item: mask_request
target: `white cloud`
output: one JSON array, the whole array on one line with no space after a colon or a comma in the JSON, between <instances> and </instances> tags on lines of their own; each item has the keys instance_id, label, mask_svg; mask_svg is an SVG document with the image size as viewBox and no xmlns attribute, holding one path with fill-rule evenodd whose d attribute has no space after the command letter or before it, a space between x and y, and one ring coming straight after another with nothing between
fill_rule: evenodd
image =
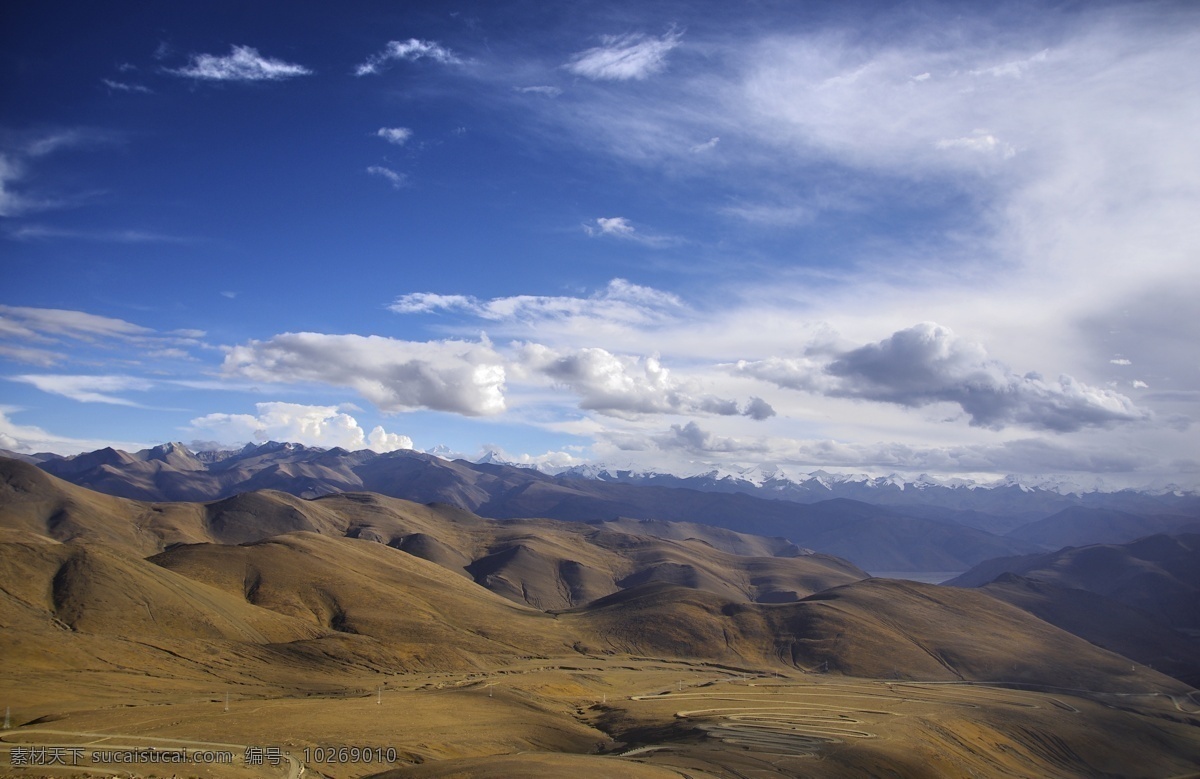
<instances>
[{"instance_id":1,"label":"white cloud","mask_svg":"<svg viewBox=\"0 0 1200 779\"><path fill-rule=\"evenodd\" d=\"M148 448L148 444L94 439L80 439L56 435L36 426L20 425L9 419L9 415L21 411L15 407L0 406L0 448L15 452L29 454L46 452L67 455L98 450L110 446L127 451L137 451Z\"/></svg>"},{"instance_id":2,"label":"white cloud","mask_svg":"<svg viewBox=\"0 0 1200 779\"><path fill-rule=\"evenodd\" d=\"M885 442L872 443L765 436L747 437L719 436L691 422L659 432L637 435L602 435L601 451L682 453L703 458L703 463L728 466L735 462L792 466L802 471L817 468L848 468L911 474L972 474L985 475L1020 474L1043 477L1055 473L1131 474L1159 465L1151 453L1126 449L1114 450L1109 446L1026 439L984 443L944 445Z\"/></svg>"},{"instance_id":3,"label":"white cloud","mask_svg":"<svg viewBox=\"0 0 1200 779\"><path fill-rule=\"evenodd\" d=\"M559 336L573 339L582 335L592 339L632 329L644 334L646 329L659 327L675 322L689 311L681 299L673 294L617 278L610 281L606 287L586 297L524 295L480 300L470 296L427 293L411 293L398 297L389 308L396 313L423 313L437 311L459 311L498 324L498 330L509 335L555 338Z\"/></svg>"},{"instance_id":4,"label":"white cloud","mask_svg":"<svg viewBox=\"0 0 1200 779\"><path fill-rule=\"evenodd\" d=\"M997 154L1004 158L1011 158L1017 153L1016 149L985 130L975 129L971 135L958 138L938 140L935 144L936 148L945 150L960 149L976 153Z\"/></svg>"},{"instance_id":5,"label":"white cloud","mask_svg":"<svg viewBox=\"0 0 1200 779\"><path fill-rule=\"evenodd\" d=\"M388 128L384 127L379 129L375 135L382 138L390 143L397 145L403 145L412 137L413 133L411 129L403 127Z\"/></svg>"},{"instance_id":6,"label":"white cloud","mask_svg":"<svg viewBox=\"0 0 1200 779\"><path fill-rule=\"evenodd\" d=\"M666 56L678 46L682 33L672 30L659 37L651 37L641 33L633 33L616 36L601 36L602 45L574 54L566 68L573 73L594 80L640 80L664 70Z\"/></svg>"},{"instance_id":7,"label":"white cloud","mask_svg":"<svg viewBox=\"0 0 1200 779\"><path fill-rule=\"evenodd\" d=\"M548 378L557 384L568 388L579 396L581 408L618 416L670 413L692 413L730 415L739 414L736 402L697 392L690 382L676 380L657 357L639 357L616 355L600 348L585 348L570 352L560 352L539 344L523 344L519 351L518 361L523 371Z\"/></svg>"},{"instance_id":8,"label":"white cloud","mask_svg":"<svg viewBox=\"0 0 1200 779\"><path fill-rule=\"evenodd\" d=\"M153 387L152 382L137 377L112 375L43 375L22 375L11 377L15 381L31 384L41 391L66 397L76 401L88 403L92 402L136 407L140 405L110 393L128 391L146 391Z\"/></svg>"},{"instance_id":9,"label":"white cloud","mask_svg":"<svg viewBox=\"0 0 1200 779\"><path fill-rule=\"evenodd\" d=\"M190 243L193 239L138 229L112 230L79 230L32 224L22 226L10 231L9 235L19 240L62 239L131 244L156 243Z\"/></svg>"},{"instance_id":10,"label":"white cloud","mask_svg":"<svg viewBox=\"0 0 1200 779\"><path fill-rule=\"evenodd\" d=\"M406 411L423 408L472 416L496 414L505 409L504 387L505 377L504 361L487 342L475 343L454 340L417 342L374 336L285 333L264 341L253 340L229 349L222 368L227 375L274 383L311 383L350 387L383 411Z\"/></svg>"},{"instance_id":11,"label":"white cloud","mask_svg":"<svg viewBox=\"0 0 1200 779\"><path fill-rule=\"evenodd\" d=\"M720 138L715 136L703 143L697 144L690 147L689 150L692 153L700 153L714 149L720 143Z\"/></svg>"},{"instance_id":12,"label":"white cloud","mask_svg":"<svg viewBox=\"0 0 1200 779\"><path fill-rule=\"evenodd\" d=\"M1108 360L1112 365L1126 366L1133 365L1130 360L1123 358L1116 358Z\"/></svg>"},{"instance_id":13,"label":"white cloud","mask_svg":"<svg viewBox=\"0 0 1200 779\"><path fill-rule=\"evenodd\" d=\"M481 455L485 457L490 454L497 460L507 463L526 466L532 466L545 471L553 472L584 464L586 460L570 453L565 451L548 451L540 455L532 455L525 453L517 455L510 454L501 447L491 444L485 444L481 450Z\"/></svg>"},{"instance_id":14,"label":"white cloud","mask_svg":"<svg viewBox=\"0 0 1200 779\"><path fill-rule=\"evenodd\" d=\"M1060 432L1146 420L1150 415L1124 395L1084 384L1065 374L1052 382L1035 373L1017 374L1005 365L989 357L984 347L955 335L950 329L926 322L898 332L881 341L832 355L832 359L790 358L739 362L734 370L738 374L755 377L782 387L915 408L943 402L955 403L969 416L970 425L998 429L1014 424Z\"/></svg>"},{"instance_id":15,"label":"white cloud","mask_svg":"<svg viewBox=\"0 0 1200 779\"><path fill-rule=\"evenodd\" d=\"M999 65L977 69L969 71L971 75L989 75L997 77L1020 77L1031 68L1047 61L1050 50L1045 49L1029 57L1006 62Z\"/></svg>"},{"instance_id":16,"label":"white cloud","mask_svg":"<svg viewBox=\"0 0 1200 779\"><path fill-rule=\"evenodd\" d=\"M24 176L24 169L20 162L7 155L0 154L0 217L10 217L15 216L29 209L33 204L23 196L13 190L13 185Z\"/></svg>"},{"instance_id":17,"label":"white cloud","mask_svg":"<svg viewBox=\"0 0 1200 779\"><path fill-rule=\"evenodd\" d=\"M153 90L143 85L123 82L119 82L105 78L101 82L111 90L116 91L137 93L152 94Z\"/></svg>"},{"instance_id":18,"label":"white cloud","mask_svg":"<svg viewBox=\"0 0 1200 779\"><path fill-rule=\"evenodd\" d=\"M405 186L408 178L403 174L394 171L388 168L380 166L369 166L366 170L369 174L383 178L389 182L394 189L399 189Z\"/></svg>"},{"instance_id":19,"label":"white cloud","mask_svg":"<svg viewBox=\"0 0 1200 779\"><path fill-rule=\"evenodd\" d=\"M45 367L50 367L68 359L66 354L42 349L13 346L0 343L0 357L23 363Z\"/></svg>"},{"instance_id":20,"label":"white cloud","mask_svg":"<svg viewBox=\"0 0 1200 779\"><path fill-rule=\"evenodd\" d=\"M594 223L584 223L583 228L585 233L591 237L603 236L632 241L647 246L660 248L677 245L681 243L680 239L671 236L651 234L639 231L624 217L602 217L594 220Z\"/></svg>"},{"instance_id":21,"label":"white cloud","mask_svg":"<svg viewBox=\"0 0 1200 779\"><path fill-rule=\"evenodd\" d=\"M123 339L153 334L153 330L119 319L72 310L37 308L0 305L0 335L17 336L44 340L48 336L65 336L81 340L90 341L98 337Z\"/></svg>"},{"instance_id":22,"label":"white cloud","mask_svg":"<svg viewBox=\"0 0 1200 779\"><path fill-rule=\"evenodd\" d=\"M478 302L473 298L461 295L444 295L433 293L411 293L400 297L389 307L393 312L405 314L414 313L426 313L440 310L467 309L475 307Z\"/></svg>"},{"instance_id":23,"label":"white cloud","mask_svg":"<svg viewBox=\"0 0 1200 779\"><path fill-rule=\"evenodd\" d=\"M117 142L120 136L114 133L90 129L77 128L58 131L30 138L19 133L15 138L3 137L4 148L0 148L0 217L13 217L62 206L63 201L30 193L27 187L17 186L29 179L31 166L41 158L64 149Z\"/></svg>"},{"instance_id":24,"label":"white cloud","mask_svg":"<svg viewBox=\"0 0 1200 779\"><path fill-rule=\"evenodd\" d=\"M390 41L383 51L371 56L356 68L355 75L360 76L380 73L389 62L396 60L407 61L415 61L425 58L444 64L461 64L462 60L455 53L435 42L409 38L407 41Z\"/></svg>"},{"instance_id":25,"label":"white cloud","mask_svg":"<svg viewBox=\"0 0 1200 779\"><path fill-rule=\"evenodd\" d=\"M173 74L200 80L249 82L254 81L274 81L306 75L310 75L312 71L300 65L264 57L253 47L233 45L229 55L223 56L208 54L194 55L187 66L177 69L166 71Z\"/></svg>"},{"instance_id":26,"label":"white cloud","mask_svg":"<svg viewBox=\"0 0 1200 779\"><path fill-rule=\"evenodd\" d=\"M537 85L539 86L514 87L514 91L524 94L536 94L551 98L555 98L561 95L563 90L557 87L545 85Z\"/></svg>"},{"instance_id":27,"label":"white cloud","mask_svg":"<svg viewBox=\"0 0 1200 779\"><path fill-rule=\"evenodd\" d=\"M622 237L630 237L634 234L635 229L626 218L622 217L596 218L594 225L585 223L584 230L590 235L608 235Z\"/></svg>"},{"instance_id":28,"label":"white cloud","mask_svg":"<svg viewBox=\"0 0 1200 779\"><path fill-rule=\"evenodd\" d=\"M740 203L735 205L726 206L721 209L722 213L755 225L775 227L788 227L811 223L818 217L819 209L808 204Z\"/></svg>"},{"instance_id":29,"label":"white cloud","mask_svg":"<svg viewBox=\"0 0 1200 779\"><path fill-rule=\"evenodd\" d=\"M263 402L256 404L257 415L214 413L192 419L187 433L214 439L221 444L228 445L275 440L327 448L340 447L350 450L370 449L380 453L413 448L413 441L407 436L387 432L380 426L375 426L368 435L355 418L332 406L306 405L282 402Z\"/></svg>"}]
</instances>

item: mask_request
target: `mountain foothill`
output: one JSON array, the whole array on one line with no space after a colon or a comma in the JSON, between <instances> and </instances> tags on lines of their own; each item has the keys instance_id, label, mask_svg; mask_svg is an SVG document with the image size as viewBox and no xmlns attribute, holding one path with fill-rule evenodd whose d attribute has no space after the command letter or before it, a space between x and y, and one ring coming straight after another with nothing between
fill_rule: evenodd
<instances>
[{"instance_id":1,"label":"mountain foothill","mask_svg":"<svg viewBox=\"0 0 1200 779\"><path fill-rule=\"evenodd\" d=\"M546 775L691 776L796 775L798 759L813 776L853 776L886 770L897 776L997 775L1175 775L1200 765L1199 614L1200 537L1193 498L1119 495L1120 508L1033 491L964 503L965 495L931 492L926 503L893 494L875 504L837 493L804 503L713 484L666 485L442 459L410 452L387 455L272 444L217 455L169 445L132 454L109 449L68 458L46 455L0 458L0 612L5 702L21 732L91 733L106 711L113 732L167 735L213 742L282 738L286 722L293 752L328 737L391 739L402 757L368 771L323 764L324 775L455 776ZM948 587L872 576L871 571L964 571ZM1066 537L1080 542L1093 527L1103 540L1049 549Z\"/></svg>"}]
</instances>

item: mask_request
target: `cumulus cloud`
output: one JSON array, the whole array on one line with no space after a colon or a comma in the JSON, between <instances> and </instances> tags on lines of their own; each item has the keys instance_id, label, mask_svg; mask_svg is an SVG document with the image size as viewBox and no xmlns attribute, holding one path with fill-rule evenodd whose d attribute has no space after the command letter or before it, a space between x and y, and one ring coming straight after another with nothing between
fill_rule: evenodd
<instances>
[{"instance_id":1,"label":"cumulus cloud","mask_svg":"<svg viewBox=\"0 0 1200 779\"><path fill-rule=\"evenodd\" d=\"M385 128L378 129L376 135L394 145L402 145L410 139L413 133L411 129L403 127Z\"/></svg>"},{"instance_id":2,"label":"cumulus cloud","mask_svg":"<svg viewBox=\"0 0 1200 779\"><path fill-rule=\"evenodd\" d=\"M523 370L549 379L558 385L567 387L579 396L581 408L615 416L668 413L699 413L721 415L734 415L739 413L736 402L696 392L687 383L676 380L657 357L637 357L613 354L601 348L585 348L569 352L561 352L539 344L523 344L518 359Z\"/></svg>"},{"instance_id":3,"label":"cumulus cloud","mask_svg":"<svg viewBox=\"0 0 1200 779\"><path fill-rule=\"evenodd\" d=\"M274 383L314 383L352 388L383 411L435 410L472 416L495 414L505 410L504 386L505 378L504 361L487 342L476 343L454 340L415 342L375 336L285 333L264 341L253 340L228 350L222 368L227 375Z\"/></svg>"},{"instance_id":4,"label":"cumulus cloud","mask_svg":"<svg viewBox=\"0 0 1200 779\"><path fill-rule=\"evenodd\" d=\"M525 453L517 455L510 454L501 447L493 444L487 444L482 449L482 457L476 458L476 462L495 461L516 465L533 467L539 470L553 473L586 463L584 459L565 451L548 451L540 455L532 455Z\"/></svg>"},{"instance_id":5,"label":"cumulus cloud","mask_svg":"<svg viewBox=\"0 0 1200 779\"><path fill-rule=\"evenodd\" d=\"M434 293L410 293L397 298L389 308L393 312L402 314L427 313L441 310L470 309L477 307L478 301L471 297L460 295L445 295Z\"/></svg>"},{"instance_id":6,"label":"cumulus cloud","mask_svg":"<svg viewBox=\"0 0 1200 779\"><path fill-rule=\"evenodd\" d=\"M64 375L43 374L13 376L12 380L30 384L44 392L63 396L79 402L92 403L102 403L136 407L140 405L110 393L128 391L144 391L152 388L153 383L139 377L111 375Z\"/></svg>"},{"instance_id":7,"label":"cumulus cloud","mask_svg":"<svg viewBox=\"0 0 1200 779\"><path fill-rule=\"evenodd\" d=\"M405 175L382 166L369 166L366 170L368 174L382 178L388 181L394 189L399 189L405 186L407 179Z\"/></svg>"},{"instance_id":8,"label":"cumulus cloud","mask_svg":"<svg viewBox=\"0 0 1200 779\"><path fill-rule=\"evenodd\" d=\"M757 421L762 421L774 416L776 416L776 411L768 402L758 397L752 397L748 402L742 414L751 418Z\"/></svg>"},{"instance_id":9,"label":"cumulus cloud","mask_svg":"<svg viewBox=\"0 0 1200 779\"><path fill-rule=\"evenodd\" d=\"M657 447L664 450L681 450L694 454L704 454L719 453L744 455L748 453L766 453L769 445L761 441L745 441L734 438L716 436L704 430L693 421L682 425L672 425L669 431L651 438Z\"/></svg>"},{"instance_id":10,"label":"cumulus cloud","mask_svg":"<svg viewBox=\"0 0 1200 779\"><path fill-rule=\"evenodd\" d=\"M461 64L462 60L453 52L437 43L413 38L406 41L390 41L382 52L372 55L355 69L355 75L360 76L380 73L391 61L415 61L426 58L442 64Z\"/></svg>"},{"instance_id":11,"label":"cumulus cloud","mask_svg":"<svg viewBox=\"0 0 1200 779\"><path fill-rule=\"evenodd\" d=\"M606 235L622 237L630 237L635 233L635 229L625 217L614 217L608 218L602 217L596 219L593 224L584 224L584 230L589 235Z\"/></svg>"},{"instance_id":12,"label":"cumulus cloud","mask_svg":"<svg viewBox=\"0 0 1200 779\"><path fill-rule=\"evenodd\" d=\"M957 405L969 416L970 425L998 429L1013 425L1062 432L1148 419L1149 415L1124 395L1084 384L1065 374L1050 381L1035 373L1019 375L1000 362L990 358L983 346L960 338L949 329L932 323L922 323L877 342L837 354L828 363L806 357L739 362L734 371L787 388L915 408L945 401Z\"/></svg>"},{"instance_id":13,"label":"cumulus cloud","mask_svg":"<svg viewBox=\"0 0 1200 779\"><path fill-rule=\"evenodd\" d=\"M600 45L573 55L566 68L573 73L594 80L641 80L664 69L667 55L678 46L682 33L672 30L659 37L653 37L640 33L632 33L616 36L602 36Z\"/></svg>"},{"instance_id":14,"label":"cumulus cloud","mask_svg":"<svg viewBox=\"0 0 1200 779\"><path fill-rule=\"evenodd\" d=\"M177 69L166 71L173 74L200 80L245 82L256 81L276 81L311 74L312 71L300 65L262 56L256 49L251 47L234 45L229 55L221 56L206 54L194 55L187 66Z\"/></svg>"},{"instance_id":15,"label":"cumulus cloud","mask_svg":"<svg viewBox=\"0 0 1200 779\"><path fill-rule=\"evenodd\" d=\"M380 453L413 448L413 441L407 436L387 432L378 425L367 434L355 418L333 406L306 405L283 402L264 402L256 404L257 415L214 413L192 419L188 432L194 435L211 437L221 444L230 445L252 442L285 441L326 448L340 447L350 450L370 449Z\"/></svg>"}]
</instances>

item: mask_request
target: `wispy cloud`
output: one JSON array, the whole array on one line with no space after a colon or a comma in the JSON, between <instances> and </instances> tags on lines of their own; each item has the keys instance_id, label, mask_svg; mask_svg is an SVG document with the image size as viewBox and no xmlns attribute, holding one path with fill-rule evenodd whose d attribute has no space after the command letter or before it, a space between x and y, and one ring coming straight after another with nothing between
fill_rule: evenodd
<instances>
[{"instance_id":1,"label":"wispy cloud","mask_svg":"<svg viewBox=\"0 0 1200 779\"><path fill-rule=\"evenodd\" d=\"M67 360L67 354L43 349L17 346L0 343L0 357L21 363L43 367L51 367ZM0 328L0 335L4 334Z\"/></svg>"},{"instance_id":2,"label":"wispy cloud","mask_svg":"<svg viewBox=\"0 0 1200 779\"><path fill-rule=\"evenodd\" d=\"M801 470L816 468L884 470L911 474L932 473L1045 475L1049 473L1117 474L1134 473L1155 463L1148 453L1133 451L1114 451L1109 447L1030 439L982 443L944 445L889 442L852 442L824 439L789 438L778 436L725 436L716 434L695 422L672 425L664 431L602 437L601 451L684 453L714 464L725 462L731 457L740 462L793 466Z\"/></svg>"},{"instance_id":3,"label":"wispy cloud","mask_svg":"<svg viewBox=\"0 0 1200 779\"><path fill-rule=\"evenodd\" d=\"M556 98L562 94L563 90L557 87L546 85L535 85L537 86L513 87L514 91L524 94L535 94L550 98Z\"/></svg>"},{"instance_id":4,"label":"wispy cloud","mask_svg":"<svg viewBox=\"0 0 1200 779\"><path fill-rule=\"evenodd\" d=\"M51 209L63 205L62 199L37 194L36 188L29 186L31 170L35 170L41 158L68 149L114 143L120 137L114 133L91 129L75 128L13 139L5 138L6 143L0 148L0 217L17 217L33 212Z\"/></svg>"},{"instance_id":5,"label":"wispy cloud","mask_svg":"<svg viewBox=\"0 0 1200 779\"><path fill-rule=\"evenodd\" d=\"M140 377L113 375L72 375L38 374L13 376L12 380L30 384L44 392L63 396L79 402L141 407L139 403L111 394L116 392L135 391L145 391L153 388L153 383Z\"/></svg>"},{"instance_id":6,"label":"wispy cloud","mask_svg":"<svg viewBox=\"0 0 1200 779\"><path fill-rule=\"evenodd\" d=\"M390 41L382 52L372 55L354 70L356 77L380 73L391 61L416 61L422 59L430 59L441 64L462 64L463 60L457 54L435 42L413 38L406 41Z\"/></svg>"},{"instance_id":7,"label":"wispy cloud","mask_svg":"<svg viewBox=\"0 0 1200 779\"><path fill-rule=\"evenodd\" d=\"M397 172L382 166L370 166L365 170L368 174L382 178L388 181L394 189L399 189L405 186L407 182L407 177L403 174Z\"/></svg>"},{"instance_id":8,"label":"wispy cloud","mask_svg":"<svg viewBox=\"0 0 1200 779\"><path fill-rule=\"evenodd\" d=\"M20 409L9 406L0 406L0 448L22 453L51 452L64 455L97 450L109 446L129 451L137 451L148 446L143 443L126 442L98 439L78 439L55 434L36 426L18 424L9 418L12 414L19 413Z\"/></svg>"},{"instance_id":9,"label":"wispy cloud","mask_svg":"<svg viewBox=\"0 0 1200 779\"><path fill-rule=\"evenodd\" d=\"M31 224L16 228L8 232L9 237L20 240L62 239L114 243L140 244L147 243L191 243L193 239L150 231L133 229L121 230L83 230L55 227L44 225Z\"/></svg>"},{"instance_id":10,"label":"wispy cloud","mask_svg":"<svg viewBox=\"0 0 1200 779\"><path fill-rule=\"evenodd\" d=\"M0 305L0 335L13 336L44 340L48 336L65 336L86 341L98 338L117 338L122 339L153 334L153 330L120 319L96 315L74 310L52 309Z\"/></svg>"},{"instance_id":11,"label":"wispy cloud","mask_svg":"<svg viewBox=\"0 0 1200 779\"><path fill-rule=\"evenodd\" d=\"M681 243L680 239L675 237L644 232L639 230L625 217L600 217L591 222L583 224L583 229L586 234L593 237L610 237L635 242L647 246L661 248L677 245Z\"/></svg>"},{"instance_id":12,"label":"wispy cloud","mask_svg":"<svg viewBox=\"0 0 1200 779\"><path fill-rule=\"evenodd\" d=\"M221 56L206 54L194 55L189 64L181 68L166 70L172 74L199 80L245 82L282 80L312 74L311 70L303 66L263 56L254 47L234 45L229 55Z\"/></svg>"},{"instance_id":13,"label":"wispy cloud","mask_svg":"<svg viewBox=\"0 0 1200 779\"><path fill-rule=\"evenodd\" d=\"M124 82L120 82L105 78L101 81L107 88L113 91L131 93L152 94L153 90L143 85L139 84Z\"/></svg>"},{"instance_id":14,"label":"wispy cloud","mask_svg":"<svg viewBox=\"0 0 1200 779\"><path fill-rule=\"evenodd\" d=\"M593 80L642 80L665 69L667 55L678 46L683 33L672 30L659 37L651 37L639 32L615 36L602 36L601 45L580 52L572 56L566 68L571 72Z\"/></svg>"},{"instance_id":15,"label":"wispy cloud","mask_svg":"<svg viewBox=\"0 0 1200 779\"><path fill-rule=\"evenodd\" d=\"M672 293L636 284L620 278L611 280L606 287L587 296L546 296L524 295L480 300L470 296L427 293L411 293L398 297L390 307L392 311L403 314L426 313L436 311L457 311L494 322L516 326L519 332L530 335L572 332L590 332L595 335L610 331L615 327L649 328L674 322L687 308L681 299Z\"/></svg>"}]
</instances>

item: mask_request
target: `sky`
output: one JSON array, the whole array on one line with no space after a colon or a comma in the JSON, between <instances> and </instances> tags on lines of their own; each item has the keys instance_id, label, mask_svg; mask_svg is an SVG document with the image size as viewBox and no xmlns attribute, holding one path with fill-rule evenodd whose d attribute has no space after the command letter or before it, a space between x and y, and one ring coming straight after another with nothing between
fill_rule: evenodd
<instances>
[{"instance_id":1,"label":"sky","mask_svg":"<svg viewBox=\"0 0 1200 779\"><path fill-rule=\"evenodd\" d=\"M686 473L747 468L979 478L1060 477L1101 486L1200 485L1200 131L1200 5L1193 2L962 3L814 2L426 2L84 3L7 3L0 46L0 449L69 454L110 445L131 451L173 440L204 449L283 439L313 446L428 451L557 467L588 463Z\"/></svg>"}]
</instances>

